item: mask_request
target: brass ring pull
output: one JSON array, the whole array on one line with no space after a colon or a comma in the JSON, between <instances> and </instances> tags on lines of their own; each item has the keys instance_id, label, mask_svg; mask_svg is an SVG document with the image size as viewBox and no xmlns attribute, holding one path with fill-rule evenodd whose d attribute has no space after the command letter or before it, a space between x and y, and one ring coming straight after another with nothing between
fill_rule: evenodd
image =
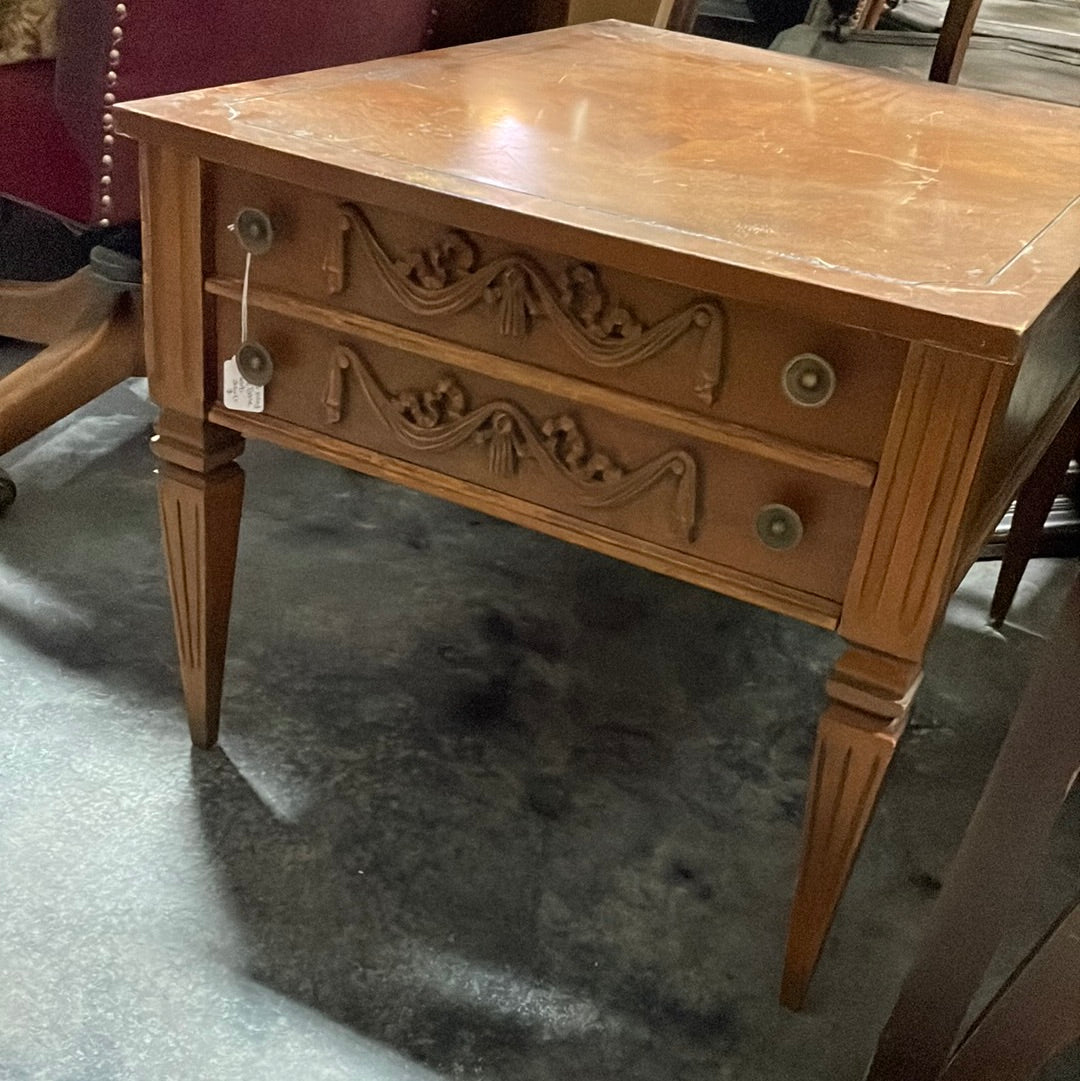
<instances>
[{"instance_id":1,"label":"brass ring pull","mask_svg":"<svg viewBox=\"0 0 1080 1081\"><path fill-rule=\"evenodd\" d=\"M834 369L825 359L814 353L802 353L793 358L784 368L781 379L782 389L790 401L799 406L814 408L822 406L830 400L835 390L837 381Z\"/></svg>"},{"instance_id":2,"label":"brass ring pull","mask_svg":"<svg viewBox=\"0 0 1080 1081\"><path fill-rule=\"evenodd\" d=\"M260 209L247 207L240 210L233 221L232 228L242 248L253 255L264 255L270 250L274 237L273 225L268 215Z\"/></svg>"},{"instance_id":3,"label":"brass ring pull","mask_svg":"<svg viewBox=\"0 0 1080 1081\"><path fill-rule=\"evenodd\" d=\"M756 529L758 537L765 546L774 550L787 550L795 547L802 539L804 532L802 520L792 508L782 504L768 504L759 511L756 521Z\"/></svg>"},{"instance_id":4,"label":"brass ring pull","mask_svg":"<svg viewBox=\"0 0 1080 1081\"><path fill-rule=\"evenodd\" d=\"M241 345L236 356L237 365L243 378L249 383L256 386L266 386L270 381L273 375L274 363L271 355L267 349L257 342L249 341Z\"/></svg>"}]
</instances>

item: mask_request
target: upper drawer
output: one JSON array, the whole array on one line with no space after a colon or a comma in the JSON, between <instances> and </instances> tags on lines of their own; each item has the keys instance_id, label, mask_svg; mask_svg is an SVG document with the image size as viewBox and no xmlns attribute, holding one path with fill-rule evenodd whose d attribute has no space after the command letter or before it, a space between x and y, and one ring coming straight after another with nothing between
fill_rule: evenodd
<instances>
[{"instance_id":1,"label":"upper drawer","mask_svg":"<svg viewBox=\"0 0 1080 1081\"><path fill-rule=\"evenodd\" d=\"M229 229L240 209L253 206L267 214L275 230L269 251L252 259L251 289L294 294L316 305L354 312L489 353L567 374L638 396L769 432L794 442L871 461L878 460L906 352L906 343L857 329L836 326L569 259L564 256L369 207L237 171L211 167L208 190L214 223L212 276L240 278L246 255ZM809 354L811 359L809 373L791 363ZM805 394L796 382L801 371L810 388Z\"/></svg>"}]
</instances>

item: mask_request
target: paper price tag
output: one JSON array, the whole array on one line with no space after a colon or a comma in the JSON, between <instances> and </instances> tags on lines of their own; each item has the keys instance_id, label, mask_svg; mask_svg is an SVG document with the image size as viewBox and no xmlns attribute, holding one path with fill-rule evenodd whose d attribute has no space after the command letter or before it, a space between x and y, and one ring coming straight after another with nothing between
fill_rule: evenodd
<instances>
[{"instance_id":1,"label":"paper price tag","mask_svg":"<svg viewBox=\"0 0 1080 1081\"><path fill-rule=\"evenodd\" d=\"M222 398L225 407L232 410L259 413L264 412L264 387L249 383L240 372L235 356L228 359L224 365L223 393Z\"/></svg>"}]
</instances>

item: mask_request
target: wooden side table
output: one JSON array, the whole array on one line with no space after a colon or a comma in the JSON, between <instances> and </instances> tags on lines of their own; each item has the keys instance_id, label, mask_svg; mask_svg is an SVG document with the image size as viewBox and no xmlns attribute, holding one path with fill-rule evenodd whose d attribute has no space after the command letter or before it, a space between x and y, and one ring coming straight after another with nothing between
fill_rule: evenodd
<instances>
[{"instance_id":1,"label":"wooden side table","mask_svg":"<svg viewBox=\"0 0 1080 1081\"><path fill-rule=\"evenodd\" d=\"M829 679L809 785L803 858L794 903L781 998L800 1005L916 690L926 647L951 593L1012 496L1080 398L1080 115L1068 108L925 85L626 24L602 23L440 52L124 105L117 123L142 144L150 392L162 408L154 450L161 461L162 516L185 694L195 743L215 742L243 476L235 461L245 437L262 438L428 492L838 632L850 643Z\"/></svg>"}]
</instances>

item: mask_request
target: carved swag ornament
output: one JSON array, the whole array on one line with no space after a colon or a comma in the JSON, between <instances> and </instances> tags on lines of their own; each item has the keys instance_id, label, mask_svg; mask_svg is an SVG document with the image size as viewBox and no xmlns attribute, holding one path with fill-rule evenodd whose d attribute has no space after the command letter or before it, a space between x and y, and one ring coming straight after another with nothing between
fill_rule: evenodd
<instances>
[{"instance_id":1,"label":"carved swag ornament","mask_svg":"<svg viewBox=\"0 0 1080 1081\"><path fill-rule=\"evenodd\" d=\"M636 469L627 470L602 453L593 453L572 417L561 415L536 424L522 408L509 401L494 401L471 410L463 388L453 379L445 376L432 389L388 394L361 356L349 346L339 345L332 354L324 402L327 424L337 424L342 418L346 392L346 374L351 372L379 417L401 442L415 451L433 452L450 450L470 442L487 449L488 467L494 476L504 478L516 475L521 461L534 461L546 478L571 487L578 505L589 508L610 508L630 503L669 475L676 481L672 528L684 539L692 542L696 524L697 464L687 451L670 451Z\"/></svg>"},{"instance_id":2,"label":"carved swag ornament","mask_svg":"<svg viewBox=\"0 0 1080 1081\"><path fill-rule=\"evenodd\" d=\"M466 234L451 230L425 249L397 261L384 248L361 210L352 204L340 204L323 266L328 291L332 296L346 288L347 237L355 235L375 267L379 277L398 302L409 311L422 316L456 315L483 301L493 310L500 333L508 337L525 337L538 317L548 318L562 339L586 364L602 368L618 368L638 364L658 354L695 327L701 332L698 354L702 370L694 392L705 404L713 405L722 380L724 319L719 305L702 300L646 328L627 310L611 303L593 266L572 263L556 285L540 266L525 256L509 254L481 266L476 246Z\"/></svg>"}]
</instances>

